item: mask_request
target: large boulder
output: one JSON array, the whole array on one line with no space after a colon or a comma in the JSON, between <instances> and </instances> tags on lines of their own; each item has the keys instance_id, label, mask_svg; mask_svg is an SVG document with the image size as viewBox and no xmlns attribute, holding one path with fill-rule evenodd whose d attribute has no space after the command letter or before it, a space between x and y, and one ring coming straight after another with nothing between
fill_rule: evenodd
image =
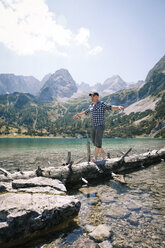
<instances>
[{"instance_id":1,"label":"large boulder","mask_svg":"<svg viewBox=\"0 0 165 248\"><path fill-rule=\"evenodd\" d=\"M44 231L47 231L51 228L57 227L57 231L59 225L67 221L71 218L75 217L78 213L81 205L79 200L72 196L64 196L36 193L37 194L21 193L8 193L0 195L0 248L4 247L13 246L13 244L17 244L25 242L25 238L26 239L30 238L35 235L39 235L42 230L42 236Z\"/></svg>"}]
</instances>

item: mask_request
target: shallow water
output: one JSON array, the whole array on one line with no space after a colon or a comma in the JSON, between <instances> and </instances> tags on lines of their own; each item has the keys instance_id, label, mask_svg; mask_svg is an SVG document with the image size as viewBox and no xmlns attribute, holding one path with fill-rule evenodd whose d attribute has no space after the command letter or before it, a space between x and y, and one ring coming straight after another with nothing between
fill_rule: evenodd
<instances>
[{"instance_id":1,"label":"shallow water","mask_svg":"<svg viewBox=\"0 0 165 248\"><path fill-rule=\"evenodd\" d=\"M80 161L87 161L87 143L88 139L79 139L71 138L67 139L61 138L62 139L50 138L24 138L20 139L14 138L11 139L7 138L0 138L0 167L6 168L7 170L12 171L18 168L22 170L30 170L35 169L39 166L43 167L52 166L57 166L61 165L67 161L67 155L70 150L74 163L78 163ZM103 147L106 152L110 152L112 158L113 157L120 156L130 148L133 148L130 154L146 152L148 150L159 149L165 146L165 139L110 139L106 138L108 139L103 139ZM94 148L91 143L91 153L93 153Z\"/></svg>"},{"instance_id":2,"label":"shallow water","mask_svg":"<svg viewBox=\"0 0 165 248\"><path fill-rule=\"evenodd\" d=\"M126 185L121 184L112 180L109 180L101 184L87 187L83 187L76 191L69 192L76 196L81 202L81 209L77 218L75 218L75 222L64 232L59 235L52 235L49 237L28 244L23 247L30 248L78 248L96 248L97 242L90 238L86 230L87 225L97 226L100 224L106 224L110 226L112 231L112 236L107 240L116 248L120 247L125 248L161 248L165 247L165 163L163 162L157 165L151 166L145 169L126 175Z\"/></svg>"},{"instance_id":3,"label":"shallow water","mask_svg":"<svg viewBox=\"0 0 165 248\"><path fill-rule=\"evenodd\" d=\"M114 247L150 248L165 247L165 161L159 164L150 166L146 169L140 170L126 175L126 185L121 184L113 180L109 180L100 184L83 187L78 190L73 190L69 193L75 195L81 202L81 209L78 216L68 229L58 235L52 235L45 238L28 243L23 247L40 248L76 248L83 247L92 248L96 247L97 242L90 238L86 230L86 225L96 226L100 224L106 224L110 226L112 231L112 235L108 240ZM86 139L79 140L75 139L45 140L30 140L26 142L26 140L16 141L5 140L4 144L0 139L0 160L1 166L14 171L18 166L24 169L33 169L39 164L45 166L52 164L56 166L61 163L61 160L65 160L68 151L72 151L72 156L75 160L82 159L86 160ZM121 152L125 152L131 147L133 148L132 153L140 153L149 150L158 149L165 146L165 140L153 140L147 139L143 140L129 139L121 139L115 140L109 139L105 139L103 143L106 151L110 151L112 157L121 156Z\"/></svg>"}]
</instances>

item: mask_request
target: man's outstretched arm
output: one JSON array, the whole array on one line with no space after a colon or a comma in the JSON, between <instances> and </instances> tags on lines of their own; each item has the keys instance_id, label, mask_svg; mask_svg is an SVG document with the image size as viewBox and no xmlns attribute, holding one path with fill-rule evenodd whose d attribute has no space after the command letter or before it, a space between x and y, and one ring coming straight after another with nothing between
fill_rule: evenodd
<instances>
[{"instance_id":1,"label":"man's outstretched arm","mask_svg":"<svg viewBox=\"0 0 165 248\"><path fill-rule=\"evenodd\" d=\"M112 105L111 108L112 111L118 110L119 109L123 111L124 111L124 107L120 106L118 106Z\"/></svg>"},{"instance_id":2,"label":"man's outstretched arm","mask_svg":"<svg viewBox=\"0 0 165 248\"><path fill-rule=\"evenodd\" d=\"M73 118L74 120L78 118L80 116L85 116L85 111L82 112L77 114L73 116Z\"/></svg>"}]
</instances>

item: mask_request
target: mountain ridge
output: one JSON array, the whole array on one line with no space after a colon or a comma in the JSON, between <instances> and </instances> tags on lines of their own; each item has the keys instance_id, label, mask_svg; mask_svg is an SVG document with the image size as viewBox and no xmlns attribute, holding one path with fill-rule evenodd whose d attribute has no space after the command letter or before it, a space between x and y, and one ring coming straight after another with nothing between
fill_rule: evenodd
<instances>
[{"instance_id":1,"label":"mountain ridge","mask_svg":"<svg viewBox=\"0 0 165 248\"><path fill-rule=\"evenodd\" d=\"M20 75L18 76L11 73L7 74L3 73L5 74L0 74L0 95L3 94L7 94L16 92L25 93L29 93L35 95L37 94L42 85L42 83L34 77L32 76L24 76Z\"/></svg>"},{"instance_id":2,"label":"mountain ridge","mask_svg":"<svg viewBox=\"0 0 165 248\"><path fill-rule=\"evenodd\" d=\"M47 102L56 101L65 101L72 97L74 98L80 96L87 95L91 91L97 91L103 96L108 95L120 90L127 88L136 87L140 84L140 85L145 82L141 81L138 82L130 84L125 82L119 75L115 75L111 77L106 79L103 83L97 83L92 86L87 83L82 82L81 84L77 84L73 79L71 75L67 69L58 69L54 74L48 73L50 74L45 75L41 81L32 76L26 76L10 74L0 74L0 94L8 94L16 92L25 93L29 93L35 95L37 95L40 100L44 102L49 101ZM62 87L60 87L60 82L61 84ZM56 77L56 80L53 78Z\"/></svg>"}]
</instances>

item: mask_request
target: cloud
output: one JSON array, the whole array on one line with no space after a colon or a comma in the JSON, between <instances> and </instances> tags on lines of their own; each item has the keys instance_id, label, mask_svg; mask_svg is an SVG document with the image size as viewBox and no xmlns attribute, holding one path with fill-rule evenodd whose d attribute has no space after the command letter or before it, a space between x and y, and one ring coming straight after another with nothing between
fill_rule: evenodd
<instances>
[{"instance_id":1,"label":"cloud","mask_svg":"<svg viewBox=\"0 0 165 248\"><path fill-rule=\"evenodd\" d=\"M78 34L74 34L71 30L61 25L56 22L54 14L49 10L44 0L1 0L0 5L0 40L6 47L14 52L19 55L31 55L37 52L42 51L49 52L59 56L67 56L67 48L73 46L76 44L81 47L85 47L88 52L91 48L88 41L90 34L90 30L86 28L80 28ZM97 53L94 47L88 55L93 55Z\"/></svg>"},{"instance_id":2,"label":"cloud","mask_svg":"<svg viewBox=\"0 0 165 248\"><path fill-rule=\"evenodd\" d=\"M90 32L89 29L84 28L80 28L79 31L80 32L76 35L75 40L76 40L78 44L85 46L85 47L90 48L90 46L88 42L89 36L90 36Z\"/></svg>"},{"instance_id":3,"label":"cloud","mask_svg":"<svg viewBox=\"0 0 165 248\"><path fill-rule=\"evenodd\" d=\"M91 55L96 55L102 52L103 48L101 46L97 46L95 47L88 52L90 56Z\"/></svg>"}]
</instances>

